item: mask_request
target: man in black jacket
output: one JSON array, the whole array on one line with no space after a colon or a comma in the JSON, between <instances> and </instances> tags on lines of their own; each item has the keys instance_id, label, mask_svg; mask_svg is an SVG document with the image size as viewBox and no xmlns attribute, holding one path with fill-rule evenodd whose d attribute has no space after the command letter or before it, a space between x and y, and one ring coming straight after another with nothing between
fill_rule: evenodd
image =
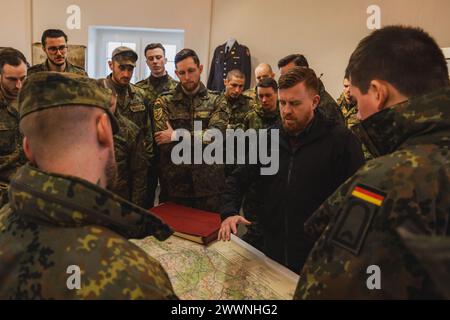
<instances>
[{"instance_id":1,"label":"man in black jacket","mask_svg":"<svg viewBox=\"0 0 450 320\"><path fill-rule=\"evenodd\" d=\"M303 224L308 218L333 191L359 168L364 162L364 158L359 140L346 127L327 117L317 107L320 101L318 80L313 70L307 68L295 67L279 78L279 99L282 124L272 127L279 130L279 142L270 149L273 153L275 148L279 148L279 171L272 176L260 174L261 164L239 166L227 180L221 213L223 220L219 234L219 240L230 240L230 232L236 233L237 224L251 224L246 219L238 214L241 206L242 198L251 182L259 178L260 193L263 204L261 212L256 212L260 217L265 236L264 251L268 256L278 261L298 274L315 240L305 237Z\"/></svg>"}]
</instances>

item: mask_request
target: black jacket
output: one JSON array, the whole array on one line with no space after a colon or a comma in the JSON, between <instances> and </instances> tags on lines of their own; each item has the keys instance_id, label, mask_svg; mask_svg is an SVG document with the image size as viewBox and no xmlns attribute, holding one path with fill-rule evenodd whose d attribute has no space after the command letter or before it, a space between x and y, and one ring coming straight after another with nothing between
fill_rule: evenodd
<instances>
[{"instance_id":1,"label":"black jacket","mask_svg":"<svg viewBox=\"0 0 450 320\"><path fill-rule=\"evenodd\" d=\"M207 88L211 90L220 91L224 91L224 80L230 70L237 69L244 73L246 77L244 88L244 91L250 87L251 79L251 60L249 48L240 44L236 41L228 53L225 53L226 42L215 49L213 58L210 67L209 77L208 79Z\"/></svg>"},{"instance_id":2,"label":"black jacket","mask_svg":"<svg viewBox=\"0 0 450 320\"><path fill-rule=\"evenodd\" d=\"M273 147L279 147L279 170L275 175L269 176L260 175L261 165L242 165L237 167L227 179L221 214L223 219L239 212L241 206L242 198L251 182L259 179L259 191L263 205L259 214L265 237L264 252L272 258L298 273L306 259L315 239L308 239L304 233L304 223L313 212L349 177L365 162L360 142L353 133L342 125L330 120L323 115L321 111L316 110L314 119L307 129L295 138L290 138L279 125L272 128L280 130L279 145Z\"/></svg>"}]
</instances>

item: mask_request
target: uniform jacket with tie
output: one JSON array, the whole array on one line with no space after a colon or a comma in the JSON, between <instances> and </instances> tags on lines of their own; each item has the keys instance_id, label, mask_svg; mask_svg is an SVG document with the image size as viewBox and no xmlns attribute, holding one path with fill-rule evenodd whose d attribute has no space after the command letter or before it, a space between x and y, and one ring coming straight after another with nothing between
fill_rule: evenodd
<instances>
[{"instance_id":1,"label":"uniform jacket with tie","mask_svg":"<svg viewBox=\"0 0 450 320\"><path fill-rule=\"evenodd\" d=\"M218 91L224 91L224 80L230 70L237 69L243 72L246 77L245 85L244 89L248 89L250 87L251 79L251 60L249 48L240 44L236 41L228 52L226 52L226 42L216 48L213 57L207 85L208 89Z\"/></svg>"}]
</instances>

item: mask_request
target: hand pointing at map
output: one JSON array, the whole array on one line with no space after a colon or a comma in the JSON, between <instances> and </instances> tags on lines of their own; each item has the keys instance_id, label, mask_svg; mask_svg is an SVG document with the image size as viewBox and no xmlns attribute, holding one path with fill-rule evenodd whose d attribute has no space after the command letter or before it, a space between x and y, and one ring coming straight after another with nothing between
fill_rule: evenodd
<instances>
[{"instance_id":1,"label":"hand pointing at map","mask_svg":"<svg viewBox=\"0 0 450 320\"><path fill-rule=\"evenodd\" d=\"M230 233L233 232L236 236L237 230L237 225L240 224L249 225L252 223L243 217L239 215L235 215L227 218L222 222L221 227L218 234L218 240L229 241L230 241Z\"/></svg>"}]
</instances>

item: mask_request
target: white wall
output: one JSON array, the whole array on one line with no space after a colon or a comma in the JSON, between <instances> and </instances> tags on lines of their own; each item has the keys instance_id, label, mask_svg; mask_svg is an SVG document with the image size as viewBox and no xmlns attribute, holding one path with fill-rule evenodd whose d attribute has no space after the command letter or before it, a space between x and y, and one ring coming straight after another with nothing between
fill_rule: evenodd
<instances>
[{"instance_id":1,"label":"white wall","mask_svg":"<svg viewBox=\"0 0 450 320\"><path fill-rule=\"evenodd\" d=\"M2 0L1 4L0 33L0 46L5 47L13 47L23 52L29 61L31 61L31 0L22 0L6 1Z\"/></svg>"},{"instance_id":2,"label":"white wall","mask_svg":"<svg viewBox=\"0 0 450 320\"><path fill-rule=\"evenodd\" d=\"M350 55L361 38L371 33L366 27L367 7L372 4L380 5L382 25L395 24L407 24L419 26L431 33L441 47L450 47L450 0L338 0L284 0L272 1L250 0L213 0L213 9L210 54L212 54L215 48L232 36L250 48L253 68L260 62L268 62L278 71L276 66L279 59L291 53L303 53L317 74L324 73L323 80L327 89L333 97L340 95L343 74Z\"/></svg>"},{"instance_id":3,"label":"white wall","mask_svg":"<svg viewBox=\"0 0 450 320\"><path fill-rule=\"evenodd\" d=\"M206 62L209 58L209 42L211 7L211 0L129 0L125 1L106 0L33 0L33 42L39 42L43 31L49 28L59 28L66 32L71 44L88 45L88 27L91 25L175 29L185 29L185 46L196 50L201 60ZM80 30L68 30L65 25L68 15L66 11L67 7L72 4L77 5L81 8L82 25ZM140 51L139 56L144 54Z\"/></svg>"},{"instance_id":4,"label":"white wall","mask_svg":"<svg viewBox=\"0 0 450 320\"><path fill-rule=\"evenodd\" d=\"M94 25L178 29L185 29L185 46L196 50L206 67L203 76L205 81L214 49L232 36L250 48L254 68L259 62L268 62L276 69L277 60L288 54L301 52L306 55L311 65L318 74L324 73L323 80L329 92L336 97L340 93L343 73L350 55L360 39L370 33L366 26L367 15L366 10L369 5L376 4L381 7L382 25L402 23L421 26L433 35L441 47L450 47L450 0L444 0L308 0L129 0L125 1L109 0L18 0L10 1L2 0L2 17L0 21L0 46L13 46L23 51L29 60L31 56L31 43L40 41L41 33L48 28L61 28L68 34L70 43L88 45L88 25ZM67 14L65 9L72 4L80 5L82 21L81 30L67 30L66 25Z\"/></svg>"}]
</instances>

